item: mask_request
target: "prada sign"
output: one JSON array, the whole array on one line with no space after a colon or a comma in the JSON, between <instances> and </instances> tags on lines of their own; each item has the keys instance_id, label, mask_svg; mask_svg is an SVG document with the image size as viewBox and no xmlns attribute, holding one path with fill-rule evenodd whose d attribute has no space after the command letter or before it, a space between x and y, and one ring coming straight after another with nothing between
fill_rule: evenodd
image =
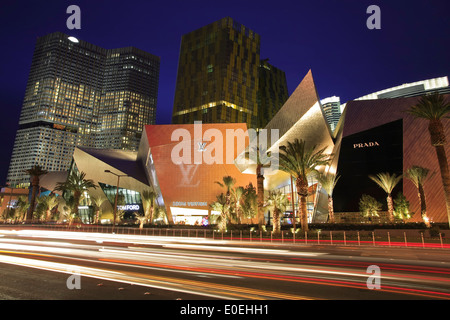
<instances>
[{"instance_id":1,"label":"prada sign","mask_svg":"<svg viewBox=\"0 0 450 320\"><path fill-rule=\"evenodd\" d=\"M376 141L372 141L374 142L367 142L357 143L353 144L353 149L367 148L370 147L376 147L380 146L378 142Z\"/></svg>"}]
</instances>

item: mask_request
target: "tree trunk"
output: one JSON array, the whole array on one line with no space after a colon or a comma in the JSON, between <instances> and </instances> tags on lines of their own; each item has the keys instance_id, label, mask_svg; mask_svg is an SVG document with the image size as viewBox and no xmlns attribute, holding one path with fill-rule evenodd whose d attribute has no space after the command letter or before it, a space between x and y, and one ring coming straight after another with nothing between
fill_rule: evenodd
<instances>
[{"instance_id":1,"label":"tree trunk","mask_svg":"<svg viewBox=\"0 0 450 320\"><path fill-rule=\"evenodd\" d=\"M333 198L330 196L328 196L328 203L329 219L330 223L335 223L334 211L333 204Z\"/></svg>"},{"instance_id":2,"label":"tree trunk","mask_svg":"<svg viewBox=\"0 0 450 320\"><path fill-rule=\"evenodd\" d=\"M388 210L389 220L392 224L394 222L394 218L393 211L394 211L393 202L391 194L388 194L387 199Z\"/></svg>"},{"instance_id":3,"label":"tree trunk","mask_svg":"<svg viewBox=\"0 0 450 320\"><path fill-rule=\"evenodd\" d=\"M446 203L446 207L449 226L450 224L450 174L448 166L447 158L444 147L446 142L445 132L443 126L442 122L438 119L434 120L430 120L428 128L430 135L431 143L435 148L439 164L442 182L443 183L444 193Z\"/></svg>"},{"instance_id":4,"label":"tree trunk","mask_svg":"<svg viewBox=\"0 0 450 320\"><path fill-rule=\"evenodd\" d=\"M450 176L447 159L445 151L444 146L436 146L435 149L436 151L439 164L442 182L443 183L444 193L446 203L446 207L449 224L450 226Z\"/></svg>"},{"instance_id":5,"label":"tree trunk","mask_svg":"<svg viewBox=\"0 0 450 320\"><path fill-rule=\"evenodd\" d=\"M35 175L32 179L32 194L29 208L27 212L26 221L30 223L33 218L33 214L35 206L36 198L39 187L39 177L35 177Z\"/></svg>"},{"instance_id":6,"label":"tree trunk","mask_svg":"<svg viewBox=\"0 0 450 320\"><path fill-rule=\"evenodd\" d=\"M226 221L225 219L224 225L225 229L229 222L231 223L231 194L229 190L227 190L226 197L226 206L225 211Z\"/></svg>"},{"instance_id":7,"label":"tree trunk","mask_svg":"<svg viewBox=\"0 0 450 320\"><path fill-rule=\"evenodd\" d=\"M304 179L300 177L296 177L296 184L297 192L299 196L299 201L300 217L301 229L304 231L308 231L307 209L308 184L307 180Z\"/></svg>"},{"instance_id":8,"label":"tree trunk","mask_svg":"<svg viewBox=\"0 0 450 320\"><path fill-rule=\"evenodd\" d=\"M429 228L430 227L430 223L428 218L427 216L427 212L425 196L424 190L422 185L420 184L419 183L418 190L418 196L421 209L421 215L422 219L427 227Z\"/></svg>"},{"instance_id":9,"label":"tree trunk","mask_svg":"<svg viewBox=\"0 0 450 320\"><path fill-rule=\"evenodd\" d=\"M219 230L223 232L224 230L225 232L226 227L227 223L226 225L227 214L225 210L226 210L225 207L223 211L222 209L221 216L221 220L219 224Z\"/></svg>"},{"instance_id":10,"label":"tree trunk","mask_svg":"<svg viewBox=\"0 0 450 320\"><path fill-rule=\"evenodd\" d=\"M264 177L262 174L262 167L261 165L257 165L256 173L257 175L257 191L258 211L257 216L259 228L259 230L262 230L262 226L265 224L264 215Z\"/></svg>"},{"instance_id":11,"label":"tree trunk","mask_svg":"<svg viewBox=\"0 0 450 320\"><path fill-rule=\"evenodd\" d=\"M79 215L78 209L80 201L81 196L81 192L77 191L75 191L74 194L74 209L73 207L74 218L77 218Z\"/></svg>"},{"instance_id":12,"label":"tree trunk","mask_svg":"<svg viewBox=\"0 0 450 320\"><path fill-rule=\"evenodd\" d=\"M152 203L152 206L150 207L149 214L147 218L149 220L149 224L152 225L153 225L154 208L153 204Z\"/></svg>"},{"instance_id":13,"label":"tree trunk","mask_svg":"<svg viewBox=\"0 0 450 320\"><path fill-rule=\"evenodd\" d=\"M273 233L275 234L279 234L281 230L280 223L280 213L278 209L276 208L274 208L273 213Z\"/></svg>"},{"instance_id":14,"label":"tree trunk","mask_svg":"<svg viewBox=\"0 0 450 320\"><path fill-rule=\"evenodd\" d=\"M294 234L296 231L296 219L295 204L293 188L293 178L291 174L290 178L291 186L291 200L292 206L293 220L293 224Z\"/></svg>"},{"instance_id":15,"label":"tree trunk","mask_svg":"<svg viewBox=\"0 0 450 320\"><path fill-rule=\"evenodd\" d=\"M96 224L99 224L100 210L101 209L97 209L96 212Z\"/></svg>"}]
</instances>

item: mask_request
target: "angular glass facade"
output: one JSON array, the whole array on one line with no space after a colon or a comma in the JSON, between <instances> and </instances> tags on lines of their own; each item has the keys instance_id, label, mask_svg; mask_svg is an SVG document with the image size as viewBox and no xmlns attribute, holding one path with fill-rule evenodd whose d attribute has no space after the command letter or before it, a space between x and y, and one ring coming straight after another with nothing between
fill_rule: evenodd
<instances>
[{"instance_id":1,"label":"angular glass facade","mask_svg":"<svg viewBox=\"0 0 450 320\"><path fill-rule=\"evenodd\" d=\"M119 187L118 196L118 209L124 211L128 215L129 215L135 212L143 215L144 213L141 196L139 192ZM98 182L99 185L106 196L111 205L114 206L117 189L117 186L110 185Z\"/></svg>"}]
</instances>

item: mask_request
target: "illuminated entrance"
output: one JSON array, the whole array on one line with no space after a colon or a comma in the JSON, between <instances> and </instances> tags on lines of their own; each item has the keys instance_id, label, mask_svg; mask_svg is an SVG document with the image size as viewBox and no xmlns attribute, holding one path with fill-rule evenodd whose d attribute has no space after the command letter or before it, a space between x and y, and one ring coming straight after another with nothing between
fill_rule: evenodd
<instances>
[{"instance_id":1,"label":"illuminated entrance","mask_svg":"<svg viewBox=\"0 0 450 320\"><path fill-rule=\"evenodd\" d=\"M139 192L119 187L118 198L118 210L125 211L125 218L133 217L134 212L140 215L144 215L144 210L142 204L141 196ZM113 207L115 200L117 190L117 186L110 185L99 182L99 185Z\"/></svg>"},{"instance_id":2,"label":"illuminated entrance","mask_svg":"<svg viewBox=\"0 0 450 320\"><path fill-rule=\"evenodd\" d=\"M174 224L187 225L193 225L204 226L209 224L208 215L208 210L204 209L180 208L182 207L170 207L173 219Z\"/></svg>"}]
</instances>

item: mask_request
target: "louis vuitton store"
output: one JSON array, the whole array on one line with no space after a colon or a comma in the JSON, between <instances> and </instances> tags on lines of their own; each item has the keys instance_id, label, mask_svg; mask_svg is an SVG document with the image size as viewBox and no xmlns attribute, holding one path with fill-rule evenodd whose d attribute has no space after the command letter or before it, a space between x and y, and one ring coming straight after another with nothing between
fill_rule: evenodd
<instances>
[{"instance_id":1,"label":"louis vuitton store","mask_svg":"<svg viewBox=\"0 0 450 320\"><path fill-rule=\"evenodd\" d=\"M192 225L208 225L210 220L211 216L218 213L211 211L210 204L216 200L216 195L227 191L215 181L221 182L224 176L231 176L236 179L235 186L246 186L250 184L256 185L255 174L241 173L233 162L239 152L243 151L246 146L235 143L234 150L226 149L226 141L221 152L219 152L219 142L207 138L208 132L214 132L216 137L222 137L226 139L227 130L234 132L241 133L247 130L246 124L202 124L199 141L195 135L199 133L194 131L194 125L149 125L145 126L138 152L115 150L104 150L84 148L76 148L73 157L74 166L80 171L86 172L86 179L92 179L99 187L89 191L94 195L108 198L103 207L106 216L110 216L113 211L114 196L119 182L119 194L123 193L125 201L122 205L127 214L133 212L143 213L141 194L146 190L154 190L158 196L156 201L159 206L165 207L169 224ZM210 163L207 158L208 150L222 154L222 162L215 156L216 162ZM184 159L183 163L176 162L180 157ZM176 133L186 134L183 138ZM226 155L230 151L233 155Z\"/></svg>"}]
</instances>

